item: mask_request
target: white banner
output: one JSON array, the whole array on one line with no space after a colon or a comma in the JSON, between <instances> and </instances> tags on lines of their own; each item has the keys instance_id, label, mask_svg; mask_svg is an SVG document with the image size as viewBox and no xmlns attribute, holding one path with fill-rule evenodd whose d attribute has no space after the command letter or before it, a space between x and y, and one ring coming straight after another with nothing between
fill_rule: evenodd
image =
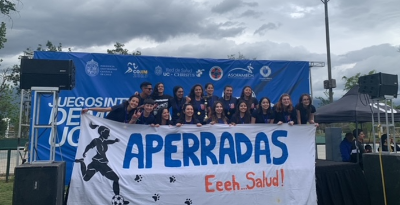
<instances>
[{"instance_id":1,"label":"white banner","mask_svg":"<svg viewBox=\"0 0 400 205\"><path fill-rule=\"evenodd\" d=\"M249 204L255 205L260 204L298 205L317 204L315 177L315 127L311 125L290 125L260 124L229 126L225 125L206 125L200 128L193 125L185 125L181 127L163 126L157 128L144 125L128 125L85 114L81 117L81 128L76 159L73 170L68 201L68 205L86 204L107 205L128 204L143 205L152 204L175 205L236 204L240 205Z\"/></svg>"}]
</instances>

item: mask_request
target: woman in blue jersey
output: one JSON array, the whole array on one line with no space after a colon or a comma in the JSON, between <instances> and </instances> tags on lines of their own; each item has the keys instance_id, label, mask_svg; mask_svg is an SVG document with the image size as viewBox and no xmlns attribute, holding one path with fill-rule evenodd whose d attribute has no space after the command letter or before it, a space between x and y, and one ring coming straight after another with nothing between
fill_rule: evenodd
<instances>
[{"instance_id":1,"label":"woman in blue jersey","mask_svg":"<svg viewBox=\"0 0 400 205\"><path fill-rule=\"evenodd\" d=\"M196 117L194 111L193 105L191 104L185 104L183 107L182 113L180 118L177 121L176 126L179 127L183 125L184 124L193 124L198 126L198 127L202 126L202 125L198 119Z\"/></svg>"},{"instance_id":2,"label":"woman in blue jersey","mask_svg":"<svg viewBox=\"0 0 400 205\"><path fill-rule=\"evenodd\" d=\"M232 117L230 122L232 125L241 124L250 124L251 122L251 116L248 105L247 105L246 101L240 99L239 98L238 103L235 113Z\"/></svg>"},{"instance_id":3,"label":"woman in blue jersey","mask_svg":"<svg viewBox=\"0 0 400 205\"><path fill-rule=\"evenodd\" d=\"M251 121L252 124L257 123L264 123L269 124L274 122L274 115L270 104L270 99L266 97L264 97L260 99L260 104L259 109L253 111Z\"/></svg>"},{"instance_id":4,"label":"woman in blue jersey","mask_svg":"<svg viewBox=\"0 0 400 205\"><path fill-rule=\"evenodd\" d=\"M139 102L139 97L136 95L132 95L129 99L128 101L124 101L120 104L110 107L101 108L101 107L88 108L82 109L82 113L87 113L89 110L99 112L109 112L105 119L107 119L119 122L132 124L133 121L132 116L136 113Z\"/></svg>"},{"instance_id":5,"label":"woman in blue jersey","mask_svg":"<svg viewBox=\"0 0 400 205\"><path fill-rule=\"evenodd\" d=\"M192 104L194 110L194 114L196 117L200 122L200 123L204 123L205 116L206 112L204 96L204 92L202 86L199 84L195 84L192 88L189 95L190 100L190 104Z\"/></svg>"},{"instance_id":6,"label":"woman in blue jersey","mask_svg":"<svg viewBox=\"0 0 400 205\"><path fill-rule=\"evenodd\" d=\"M298 124L307 124L307 123L311 124L315 124L314 119L314 114L316 111L315 105L314 107L312 104L312 100L310 95L308 94L302 94L299 100L299 103L297 104L295 108L296 108L297 120Z\"/></svg>"},{"instance_id":7,"label":"woman in blue jersey","mask_svg":"<svg viewBox=\"0 0 400 205\"><path fill-rule=\"evenodd\" d=\"M275 104L274 109L273 109L275 117L274 118L274 123L278 124L279 125L286 123L290 125L298 124L297 123L297 117L296 112L289 95L289 94L284 93L286 94L282 94L277 104Z\"/></svg>"},{"instance_id":8,"label":"woman in blue jersey","mask_svg":"<svg viewBox=\"0 0 400 205\"><path fill-rule=\"evenodd\" d=\"M226 85L224 89L224 96L219 99L220 102L222 102L226 118L227 117L229 121L235 112L236 104L237 104L237 100L233 95L233 87L229 85Z\"/></svg>"},{"instance_id":9,"label":"woman in blue jersey","mask_svg":"<svg viewBox=\"0 0 400 205\"><path fill-rule=\"evenodd\" d=\"M208 122L213 125L214 124L228 124L228 120L225 115L223 106L222 102L218 101L215 101L214 106L213 104L211 112Z\"/></svg>"},{"instance_id":10,"label":"woman in blue jersey","mask_svg":"<svg viewBox=\"0 0 400 205\"><path fill-rule=\"evenodd\" d=\"M256 109L258 108L258 100L254 97L253 96L253 92L251 87L249 86L245 86L242 91L241 95L239 99L240 99L246 102L250 112L251 113Z\"/></svg>"},{"instance_id":11,"label":"woman in blue jersey","mask_svg":"<svg viewBox=\"0 0 400 205\"><path fill-rule=\"evenodd\" d=\"M179 119L182 112L183 105L189 103L190 101L188 97L184 97L184 90L182 86L175 86L173 89L173 95L174 95L171 101L172 110L171 117L172 124L176 124L177 120Z\"/></svg>"}]
</instances>

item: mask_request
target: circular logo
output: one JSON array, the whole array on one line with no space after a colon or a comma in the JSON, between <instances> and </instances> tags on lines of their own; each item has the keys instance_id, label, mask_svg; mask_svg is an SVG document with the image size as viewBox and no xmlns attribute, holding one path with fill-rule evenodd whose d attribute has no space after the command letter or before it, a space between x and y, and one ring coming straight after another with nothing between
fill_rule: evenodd
<instances>
[{"instance_id":1,"label":"circular logo","mask_svg":"<svg viewBox=\"0 0 400 205\"><path fill-rule=\"evenodd\" d=\"M266 78L270 75L272 71L271 70L268 66L263 66L260 70L260 74L265 78Z\"/></svg>"},{"instance_id":2,"label":"circular logo","mask_svg":"<svg viewBox=\"0 0 400 205\"><path fill-rule=\"evenodd\" d=\"M158 67L155 67L155 71L154 71L157 76L163 75L162 74L162 68L160 66L156 66Z\"/></svg>"},{"instance_id":3,"label":"circular logo","mask_svg":"<svg viewBox=\"0 0 400 205\"><path fill-rule=\"evenodd\" d=\"M215 81L217 81L221 79L223 75L223 70L218 66L214 66L210 69L209 74L210 78Z\"/></svg>"},{"instance_id":4,"label":"circular logo","mask_svg":"<svg viewBox=\"0 0 400 205\"><path fill-rule=\"evenodd\" d=\"M97 62L92 59L92 60L87 62L85 68L85 70L86 74L92 77L97 76L99 72L99 66Z\"/></svg>"}]
</instances>

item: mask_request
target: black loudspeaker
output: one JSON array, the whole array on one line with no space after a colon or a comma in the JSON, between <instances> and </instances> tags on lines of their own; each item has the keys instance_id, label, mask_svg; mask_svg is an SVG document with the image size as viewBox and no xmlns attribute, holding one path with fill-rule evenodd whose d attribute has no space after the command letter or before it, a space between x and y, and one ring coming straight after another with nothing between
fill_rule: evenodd
<instances>
[{"instance_id":1,"label":"black loudspeaker","mask_svg":"<svg viewBox=\"0 0 400 205\"><path fill-rule=\"evenodd\" d=\"M393 96L397 99L398 85L398 77L399 76L395 75L380 73L375 73L377 74L373 74L359 77L358 83L359 85L359 92L362 93L370 95L371 99L377 98L381 98L385 96L386 95Z\"/></svg>"},{"instance_id":2,"label":"black loudspeaker","mask_svg":"<svg viewBox=\"0 0 400 205\"><path fill-rule=\"evenodd\" d=\"M57 87L61 90L72 90L75 86L75 66L72 60L57 60L35 59L21 59L20 86L21 89L31 89L31 87Z\"/></svg>"},{"instance_id":3,"label":"black loudspeaker","mask_svg":"<svg viewBox=\"0 0 400 205\"><path fill-rule=\"evenodd\" d=\"M14 173L15 177L13 193L13 205L62 205L64 200L64 193L65 171L66 167L65 162L52 162L54 163L40 164L28 164L28 163L17 166Z\"/></svg>"},{"instance_id":4,"label":"black loudspeaker","mask_svg":"<svg viewBox=\"0 0 400 205\"><path fill-rule=\"evenodd\" d=\"M384 178L386 190L387 205L400 205L400 199L399 195L400 191L400 154L386 153L382 153L382 159ZM384 204L384 198L382 185L381 172L380 166L379 153L369 153L363 155L364 168L364 172L367 182L371 200L371 204L375 205Z\"/></svg>"}]
</instances>

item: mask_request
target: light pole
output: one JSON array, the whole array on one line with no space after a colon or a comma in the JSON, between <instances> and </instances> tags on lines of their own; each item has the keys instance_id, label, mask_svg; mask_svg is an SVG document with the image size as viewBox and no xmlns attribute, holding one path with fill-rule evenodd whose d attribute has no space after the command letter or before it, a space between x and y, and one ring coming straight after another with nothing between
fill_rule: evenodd
<instances>
[{"instance_id":1,"label":"light pole","mask_svg":"<svg viewBox=\"0 0 400 205\"><path fill-rule=\"evenodd\" d=\"M2 120L6 122L7 123L7 127L5 133L5 138L8 138L9 132L9 126L10 118L3 118Z\"/></svg>"},{"instance_id":2,"label":"light pole","mask_svg":"<svg viewBox=\"0 0 400 205\"><path fill-rule=\"evenodd\" d=\"M329 0L320 0L324 3L325 11L325 19L326 37L327 56L328 75L328 81L326 82L324 82L324 87L325 89L329 89L329 100L332 104L333 100L333 93L332 88L334 88L336 87L336 83L335 79L332 79L331 68L330 46L329 28L328 11L328 4Z\"/></svg>"}]
</instances>

